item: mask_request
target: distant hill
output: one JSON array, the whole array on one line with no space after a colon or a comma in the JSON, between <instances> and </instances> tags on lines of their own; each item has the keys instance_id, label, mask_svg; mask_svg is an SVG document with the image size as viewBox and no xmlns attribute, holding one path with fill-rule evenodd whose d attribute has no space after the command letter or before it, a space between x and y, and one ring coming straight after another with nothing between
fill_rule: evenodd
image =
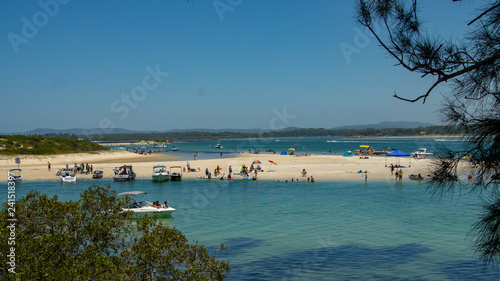
<instances>
[{"instance_id":1,"label":"distant hill","mask_svg":"<svg viewBox=\"0 0 500 281\"><path fill-rule=\"evenodd\" d=\"M82 136L91 135L101 135L124 134L140 134L163 133L201 132L214 133L230 132L235 133L257 134L260 133L270 132L270 129L234 129L230 128L220 129L204 129L200 128L192 129L176 129L165 131L137 131L120 128L108 129L101 129L97 128L91 129L74 128L70 129L60 129L41 128L17 134L32 135L52 135L65 134ZM351 129L360 130L370 128L378 129L397 128L403 128L412 129L420 127L435 126L435 124L418 122L411 122L403 121L395 122L385 121L376 124L356 125L352 125L330 128L330 130ZM303 129L304 128L288 127L278 131L290 131ZM14 133L4 134L7 135L14 135Z\"/></svg>"},{"instance_id":2,"label":"distant hill","mask_svg":"<svg viewBox=\"0 0 500 281\"><path fill-rule=\"evenodd\" d=\"M358 130L370 128L378 129L395 128L405 128L412 129L420 127L436 126L435 124L429 123L416 122L406 121L401 121L393 122L389 121L386 121L375 124L357 125L355 125L343 126L331 128L332 130L343 129L354 129Z\"/></svg>"}]
</instances>

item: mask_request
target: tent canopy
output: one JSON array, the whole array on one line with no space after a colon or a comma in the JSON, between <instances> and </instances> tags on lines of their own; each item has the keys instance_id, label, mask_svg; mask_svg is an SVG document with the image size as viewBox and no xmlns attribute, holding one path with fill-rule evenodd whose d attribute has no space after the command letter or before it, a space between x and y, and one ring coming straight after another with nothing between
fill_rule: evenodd
<instances>
[{"instance_id":1,"label":"tent canopy","mask_svg":"<svg viewBox=\"0 0 500 281\"><path fill-rule=\"evenodd\" d=\"M284 149L281 153L281 155L287 155L287 153Z\"/></svg>"},{"instance_id":2,"label":"tent canopy","mask_svg":"<svg viewBox=\"0 0 500 281\"><path fill-rule=\"evenodd\" d=\"M398 149L398 150L395 151L390 153L387 153L386 156L390 156L403 157L410 156L410 154L406 153L403 152Z\"/></svg>"},{"instance_id":3,"label":"tent canopy","mask_svg":"<svg viewBox=\"0 0 500 281\"><path fill-rule=\"evenodd\" d=\"M346 151L343 156L344 157L353 157L353 155L351 151Z\"/></svg>"}]
</instances>

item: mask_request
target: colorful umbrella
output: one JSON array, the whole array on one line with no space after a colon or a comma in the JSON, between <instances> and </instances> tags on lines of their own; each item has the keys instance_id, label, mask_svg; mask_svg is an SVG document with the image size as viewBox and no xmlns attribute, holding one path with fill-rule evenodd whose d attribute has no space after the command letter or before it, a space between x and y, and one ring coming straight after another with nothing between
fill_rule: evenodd
<instances>
[{"instance_id":1,"label":"colorful umbrella","mask_svg":"<svg viewBox=\"0 0 500 281\"><path fill-rule=\"evenodd\" d=\"M295 151L295 149L293 148L289 148L288 151L290 152L291 151Z\"/></svg>"},{"instance_id":2,"label":"colorful umbrella","mask_svg":"<svg viewBox=\"0 0 500 281\"><path fill-rule=\"evenodd\" d=\"M267 161L271 163L269 167L268 172L276 172L272 170L271 169L272 164L277 165L277 163L271 160L269 160Z\"/></svg>"},{"instance_id":3,"label":"colorful umbrella","mask_svg":"<svg viewBox=\"0 0 500 281\"><path fill-rule=\"evenodd\" d=\"M251 164L261 164L261 162L262 161L256 160Z\"/></svg>"}]
</instances>

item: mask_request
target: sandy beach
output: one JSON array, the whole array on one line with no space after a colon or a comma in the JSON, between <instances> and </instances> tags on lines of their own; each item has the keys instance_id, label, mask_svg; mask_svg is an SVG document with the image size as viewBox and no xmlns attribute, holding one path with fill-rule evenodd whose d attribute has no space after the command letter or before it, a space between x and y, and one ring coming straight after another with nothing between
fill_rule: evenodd
<instances>
[{"instance_id":1,"label":"sandy beach","mask_svg":"<svg viewBox=\"0 0 500 281\"><path fill-rule=\"evenodd\" d=\"M153 166L159 164L167 166L179 166L186 167L188 161L192 169L200 168L200 172L183 172L183 178L194 178L204 175L207 167L211 173L219 165L222 169L222 173L228 174L229 165L234 173L239 171L243 165L250 166L254 160L262 161L260 165L264 172L258 172L258 179L271 180L289 180L294 179L305 180L312 175L315 180L365 180L365 173L357 173L361 171L366 171L367 179L393 179L389 166L397 160L393 157L377 156L371 156L367 159L362 159L358 156L350 157L345 157L338 155L322 155L298 156L271 154L258 154L242 153L235 157L223 157L215 159L182 161L172 156L155 154L149 155L140 155L124 151L109 151L93 154L82 153L75 154L36 156L20 156L24 181L49 180L59 180L55 173L67 164L71 167L76 163L92 164L94 170L103 170L105 179L114 177L113 168L121 166L125 164L133 166L138 178L151 178ZM403 179L408 181L408 174L418 174L427 175L431 159L411 159L406 157L400 159L400 163L403 167ZM17 168L14 157L2 156L0 160L0 171L4 176L1 180L6 182L8 171L13 168ZM78 174L77 179L90 179L91 175ZM308 172L305 178L301 175L303 168ZM51 164L51 171L47 170L49 160ZM275 161L277 165L271 164L269 160Z\"/></svg>"}]
</instances>

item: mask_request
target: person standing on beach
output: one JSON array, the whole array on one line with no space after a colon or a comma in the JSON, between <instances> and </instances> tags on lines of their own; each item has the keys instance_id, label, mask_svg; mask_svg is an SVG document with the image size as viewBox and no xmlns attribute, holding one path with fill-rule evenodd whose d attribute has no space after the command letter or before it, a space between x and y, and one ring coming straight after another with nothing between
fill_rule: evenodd
<instances>
[{"instance_id":1,"label":"person standing on beach","mask_svg":"<svg viewBox=\"0 0 500 281\"><path fill-rule=\"evenodd\" d=\"M395 174L394 173L394 166L391 162L391 175Z\"/></svg>"},{"instance_id":2,"label":"person standing on beach","mask_svg":"<svg viewBox=\"0 0 500 281\"><path fill-rule=\"evenodd\" d=\"M314 178L315 177L311 176L311 182L314 182Z\"/></svg>"},{"instance_id":3,"label":"person standing on beach","mask_svg":"<svg viewBox=\"0 0 500 281\"><path fill-rule=\"evenodd\" d=\"M116 166L113 170L115 175L119 174L118 173L118 169Z\"/></svg>"},{"instance_id":4,"label":"person standing on beach","mask_svg":"<svg viewBox=\"0 0 500 281\"><path fill-rule=\"evenodd\" d=\"M51 164L49 160L48 163L48 171L51 171Z\"/></svg>"},{"instance_id":5,"label":"person standing on beach","mask_svg":"<svg viewBox=\"0 0 500 281\"><path fill-rule=\"evenodd\" d=\"M187 167L187 172L191 172L190 165L190 164L188 161L186 165Z\"/></svg>"}]
</instances>

